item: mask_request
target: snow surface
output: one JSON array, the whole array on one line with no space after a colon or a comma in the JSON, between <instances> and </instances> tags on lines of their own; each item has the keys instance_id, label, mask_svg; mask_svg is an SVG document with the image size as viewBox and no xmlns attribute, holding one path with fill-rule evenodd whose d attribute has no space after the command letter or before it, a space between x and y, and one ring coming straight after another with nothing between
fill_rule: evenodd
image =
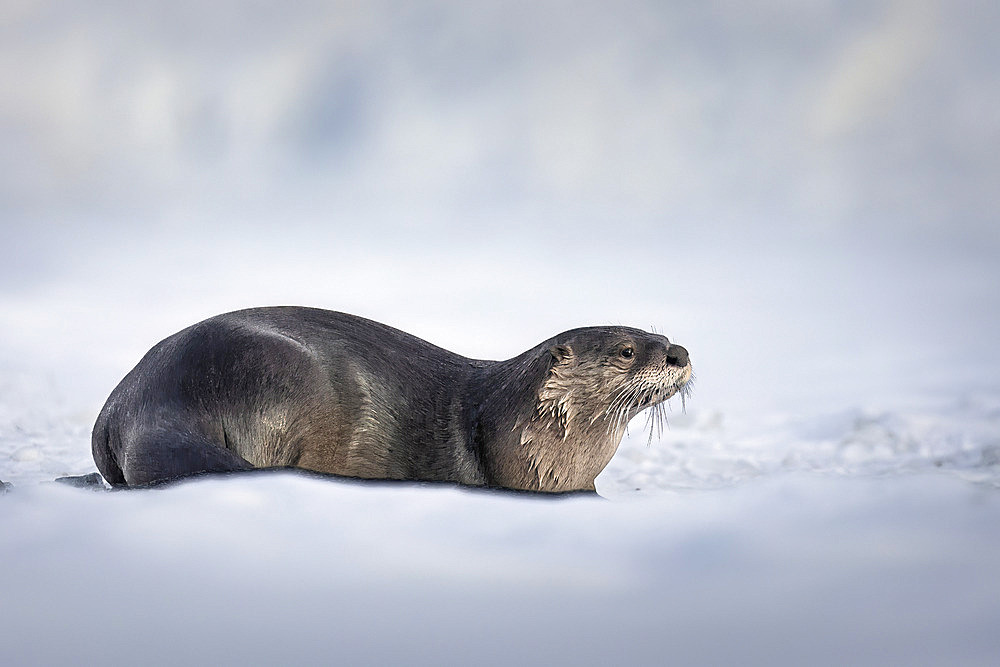
<instances>
[{"instance_id":1,"label":"snow surface","mask_svg":"<svg viewBox=\"0 0 1000 667\"><path fill-rule=\"evenodd\" d=\"M997 2L739 3L552 3L286 3L279 7L147 2L7 3L0 55L0 276L0 479L11 486L0 497L0 664L821 664L996 665L1000 647L1000 181ZM648 445L641 415L596 485L602 497L541 498L428 485L348 483L282 473L199 480L153 491L100 493L53 484L54 477L92 473L89 428L114 385L157 340L219 311L274 304L312 305L371 317L469 357L505 359L573 326L611 324L653 327L690 350L697 380L686 410L673 399L667 433Z\"/></svg>"},{"instance_id":2,"label":"snow surface","mask_svg":"<svg viewBox=\"0 0 1000 667\"><path fill-rule=\"evenodd\" d=\"M952 364L927 391L903 372L866 385L827 351L784 358L781 364L827 367L826 380L785 392L795 373L776 367L777 385L728 399L725 385L755 386L756 376L734 360L733 374L720 378L700 370L700 341L726 340L690 322L686 339L700 379L685 412L674 398L666 435L648 445L641 415L598 483L599 497L547 499L434 485L348 483L284 474L193 481L160 490L111 493L68 488L49 481L58 475L90 473L89 428L105 394L129 366L113 362L145 344L137 340L111 345L97 356L50 352L61 346L100 350L104 313L94 321L80 315L69 343L59 334L36 329L34 354L12 354L8 345L0 408L0 478L14 485L0 500L0 631L4 663L197 664L457 664L993 664L1000 648L1000 527L1000 398L993 367ZM856 352L874 358L907 341L897 337ZM41 300L26 310L72 310L67 302ZM110 319L129 330L129 304ZM762 326L751 317L742 317L739 327Z\"/></svg>"},{"instance_id":3,"label":"snow surface","mask_svg":"<svg viewBox=\"0 0 1000 667\"><path fill-rule=\"evenodd\" d=\"M672 493L641 501L613 503L594 498L547 500L434 487L358 486L279 474L266 478L206 480L148 492L101 494L51 485L23 489L4 498L0 616L5 664L235 664L513 664L988 664L996 658L1000 587L994 568L1000 551L1000 496L943 476L902 476L887 480L790 476L707 493Z\"/></svg>"}]
</instances>

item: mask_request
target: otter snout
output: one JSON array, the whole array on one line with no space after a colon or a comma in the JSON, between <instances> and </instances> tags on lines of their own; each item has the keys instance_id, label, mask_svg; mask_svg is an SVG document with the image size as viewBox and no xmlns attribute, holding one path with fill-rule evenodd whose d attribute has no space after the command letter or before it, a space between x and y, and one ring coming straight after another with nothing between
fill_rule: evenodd
<instances>
[{"instance_id":1,"label":"otter snout","mask_svg":"<svg viewBox=\"0 0 1000 667\"><path fill-rule=\"evenodd\" d=\"M666 355L666 361L668 364L682 368L687 366L689 361L689 356L688 351L683 347L672 343L667 350Z\"/></svg>"}]
</instances>

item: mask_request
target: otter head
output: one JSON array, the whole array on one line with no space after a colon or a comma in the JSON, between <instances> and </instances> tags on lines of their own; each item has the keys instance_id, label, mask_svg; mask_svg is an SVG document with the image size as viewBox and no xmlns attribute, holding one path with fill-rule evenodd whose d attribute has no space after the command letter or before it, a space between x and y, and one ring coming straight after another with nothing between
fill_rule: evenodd
<instances>
[{"instance_id":1,"label":"otter head","mask_svg":"<svg viewBox=\"0 0 1000 667\"><path fill-rule=\"evenodd\" d=\"M663 402L684 389L691 377L691 366L688 352L684 347L673 344L664 336L624 327L594 327L569 331L550 341L551 366L539 392L538 414L557 416L559 422L569 430L588 428L600 423L609 435L621 432L629 420L646 408L662 408Z\"/></svg>"},{"instance_id":2,"label":"otter head","mask_svg":"<svg viewBox=\"0 0 1000 667\"><path fill-rule=\"evenodd\" d=\"M520 443L533 471L534 482L540 490L564 490L574 488L593 488L593 481L615 453L628 422L642 410L651 408L650 439L654 430L661 431L665 416L662 403L680 391L683 396L692 373L687 350L663 336L625 327L593 327L568 331L542 344L540 354L548 363L548 369L538 387L536 405L530 421L521 430Z\"/></svg>"}]
</instances>

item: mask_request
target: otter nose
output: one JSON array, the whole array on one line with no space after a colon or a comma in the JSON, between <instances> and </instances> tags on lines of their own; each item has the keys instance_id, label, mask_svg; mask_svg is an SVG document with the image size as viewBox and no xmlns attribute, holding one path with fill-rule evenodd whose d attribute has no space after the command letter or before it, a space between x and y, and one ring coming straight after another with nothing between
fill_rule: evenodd
<instances>
[{"instance_id":1,"label":"otter nose","mask_svg":"<svg viewBox=\"0 0 1000 667\"><path fill-rule=\"evenodd\" d=\"M679 367L683 367L687 366L689 359L688 351L682 346L671 344L667 351L666 359L667 363Z\"/></svg>"}]
</instances>

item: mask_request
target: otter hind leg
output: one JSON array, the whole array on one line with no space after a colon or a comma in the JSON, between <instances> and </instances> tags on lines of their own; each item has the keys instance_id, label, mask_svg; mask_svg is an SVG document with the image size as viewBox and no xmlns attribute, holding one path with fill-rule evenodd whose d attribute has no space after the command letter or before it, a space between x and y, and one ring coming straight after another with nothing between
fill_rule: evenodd
<instances>
[{"instance_id":1,"label":"otter hind leg","mask_svg":"<svg viewBox=\"0 0 1000 667\"><path fill-rule=\"evenodd\" d=\"M255 466L231 451L214 443L203 435L178 429L159 428L140 434L123 448L123 455L119 460L125 481L130 486L141 486L201 473L228 472L252 470Z\"/></svg>"},{"instance_id":2,"label":"otter hind leg","mask_svg":"<svg viewBox=\"0 0 1000 667\"><path fill-rule=\"evenodd\" d=\"M92 434L92 454L98 469L106 481L113 486L122 486L126 484L125 478L120 466L118 465L117 458L112 450L106 417L103 411L96 424Z\"/></svg>"}]
</instances>

